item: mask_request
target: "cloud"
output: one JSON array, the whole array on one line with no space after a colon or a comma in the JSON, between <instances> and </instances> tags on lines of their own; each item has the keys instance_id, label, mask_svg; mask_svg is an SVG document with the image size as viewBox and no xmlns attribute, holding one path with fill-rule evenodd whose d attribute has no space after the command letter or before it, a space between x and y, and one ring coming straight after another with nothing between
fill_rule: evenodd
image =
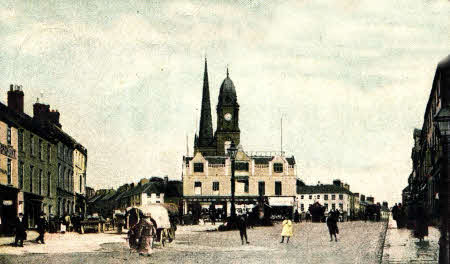
<instances>
[{"instance_id":1,"label":"cloud","mask_svg":"<svg viewBox=\"0 0 450 264\"><path fill-rule=\"evenodd\" d=\"M376 199L398 201L411 169L410 155L413 127L420 127L434 72L438 61L447 55L450 42L448 12L450 7L446 1L347 1L338 2L322 1L259 2L255 1L227 2L218 1L134 2L94 2L75 4L59 0L55 5L24 2L6 3L0 7L0 51L0 85L5 88L13 81L24 85L26 110L29 114L35 98L44 92L43 100L60 110L63 128L89 149L88 184L96 188L116 186L153 175L168 175L172 178L181 178L181 158L186 152L186 133L192 153L193 133L197 129L200 107L204 54L208 55L211 99L214 120L219 87L225 76L225 68L229 63L231 76L236 86L240 105L241 137L246 150L278 150L280 146L280 117L284 113L284 149L297 157L299 175L309 183L328 182L337 177L349 182L354 191L375 195Z\"/></svg>"}]
</instances>

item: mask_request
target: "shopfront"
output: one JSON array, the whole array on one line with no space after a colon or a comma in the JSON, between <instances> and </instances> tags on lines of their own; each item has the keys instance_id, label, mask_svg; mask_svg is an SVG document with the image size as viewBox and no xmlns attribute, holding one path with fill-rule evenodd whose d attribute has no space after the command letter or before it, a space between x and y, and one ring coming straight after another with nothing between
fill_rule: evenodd
<instances>
[{"instance_id":1,"label":"shopfront","mask_svg":"<svg viewBox=\"0 0 450 264\"><path fill-rule=\"evenodd\" d=\"M13 187L4 185L0 185L0 234L8 235L12 234L16 219L18 215L18 189Z\"/></svg>"}]
</instances>

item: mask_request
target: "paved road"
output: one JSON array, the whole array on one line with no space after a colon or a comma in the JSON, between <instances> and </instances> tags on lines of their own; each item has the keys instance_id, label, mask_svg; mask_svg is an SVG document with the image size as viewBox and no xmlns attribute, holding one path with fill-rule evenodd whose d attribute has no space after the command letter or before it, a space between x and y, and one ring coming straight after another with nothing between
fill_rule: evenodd
<instances>
[{"instance_id":1,"label":"paved road","mask_svg":"<svg viewBox=\"0 0 450 264\"><path fill-rule=\"evenodd\" d=\"M43 254L6 255L0 257L0 263L78 263L82 264L99 263L212 263L216 264L227 263L343 263L379 263L380 259L385 223L361 222L346 222L339 224L340 232L337 242L330 242L326 225L322 223L302 223L294 225L294 236L288 244L280 244L281 225L277 224L272 227L260 227L248 230L249 240L252 244L242 246L240 242L239 233L235 231L226 232L204 231L205 227L181 227L174 242L164 249L157 249L152 257L142 257L135 253L130 254L125 242L103 243L100 249L93 252L73 253L57 253ZM70 243L79 244L79 237L72 242L67 238L62 247L70 247ZM46 243L49 245L61 238L54 237ZM44 245L32 245L37 249ZM85 236L83 240L87 241L89 237Z\"/></svg>"}]
</instances>

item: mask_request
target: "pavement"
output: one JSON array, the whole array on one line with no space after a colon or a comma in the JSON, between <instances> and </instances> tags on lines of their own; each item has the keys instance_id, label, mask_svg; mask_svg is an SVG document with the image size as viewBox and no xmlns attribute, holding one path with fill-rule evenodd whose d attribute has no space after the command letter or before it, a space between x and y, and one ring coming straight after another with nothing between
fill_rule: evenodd
<instances>
[{"instance_id":1,"label":"pavement","mask_svg":"<svg viewBox=\"0 0 450 264\"><path fill-rule=\"evenodd\" d=\"M136 253L131 253L125 240L125 236L111 233L101 234L78 234L74 233L58 234L47 234L45 245L35 243L30 241L25 244L24 248L19 248L8 246L0 246L0 263L12 264L47 263L69 263L73 264L110 263L210 263L218 264L227 263L324 263L343 264L353 263L376 264L380 263L382 248L386 226L386 222L362 222L358 221L338 223L340 232L337 242L330 240L326 223L294 223L294 235L288 243L280 244L280 236L282 227L279 222L270 227L256 227L247 231L250 244L242 246L238 231L217 232L217 227L209 224L193 226L179 226L174 241L164 248L156 247L151 257L140 256Z\"/></svg>"},{"instance_id":2,"label":"pavement","mask_svg":"<svg viewBox=\"0 0 450 264\"><path fill-rule=\"evenodd\" d=\"M429 226L429 236L425 238L425 242L419 242L419 239L413 236L413 230L409 230L405 228L401 229L397 229L396 221L391 218L389 222L384 245L383 253L382 264L413 263L423 263L425 264L438 263L439 246L438 241L439 241L440 233L438 229L434 227Z\"/></svg>"}]
</instances>

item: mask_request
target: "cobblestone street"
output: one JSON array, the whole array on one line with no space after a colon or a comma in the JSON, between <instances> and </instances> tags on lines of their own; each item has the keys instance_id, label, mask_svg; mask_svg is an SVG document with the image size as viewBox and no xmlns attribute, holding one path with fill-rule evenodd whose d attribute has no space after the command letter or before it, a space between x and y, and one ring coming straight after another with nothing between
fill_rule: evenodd
<instances>
[{"instance_id":1,"label":"cobblestone street","mask_svg":"<svg viewBox=\"0 0 450 264\"><path fill-rule=\"evenodd\" d=\"M198 226L181 226L177 232L176 240L164 249L157 248L152 257L141 257L136 253L130 254L123 235L103 234L90 234L84 235L70 234L48 237L46 246L28 242L23 249L6 246L0 247L0 253L9 254L20 252L20 255L7 255L0 256L0 263L100 263L153 263L255 263L379 263L382 243L386 222L346 222L339 223L340 233L337 242L330 242L326 224L322 223L302 223L294 225L294 236L288 244L280 244L281 225L277 224L272 227L259 227L247 230L250 244L242 246L240 240L238 231L222 232L210 231L216 227L210 225ZM81 245L92 239L91 250ZM80 253L75 253L74 248L82 249ZM47 248L50 254L44 253ZM51 246L57 244L57 249ZM99 243L102 238L104 243ZM83 238L80 242L77 238Z\"/></svg>"}]
</instances>

